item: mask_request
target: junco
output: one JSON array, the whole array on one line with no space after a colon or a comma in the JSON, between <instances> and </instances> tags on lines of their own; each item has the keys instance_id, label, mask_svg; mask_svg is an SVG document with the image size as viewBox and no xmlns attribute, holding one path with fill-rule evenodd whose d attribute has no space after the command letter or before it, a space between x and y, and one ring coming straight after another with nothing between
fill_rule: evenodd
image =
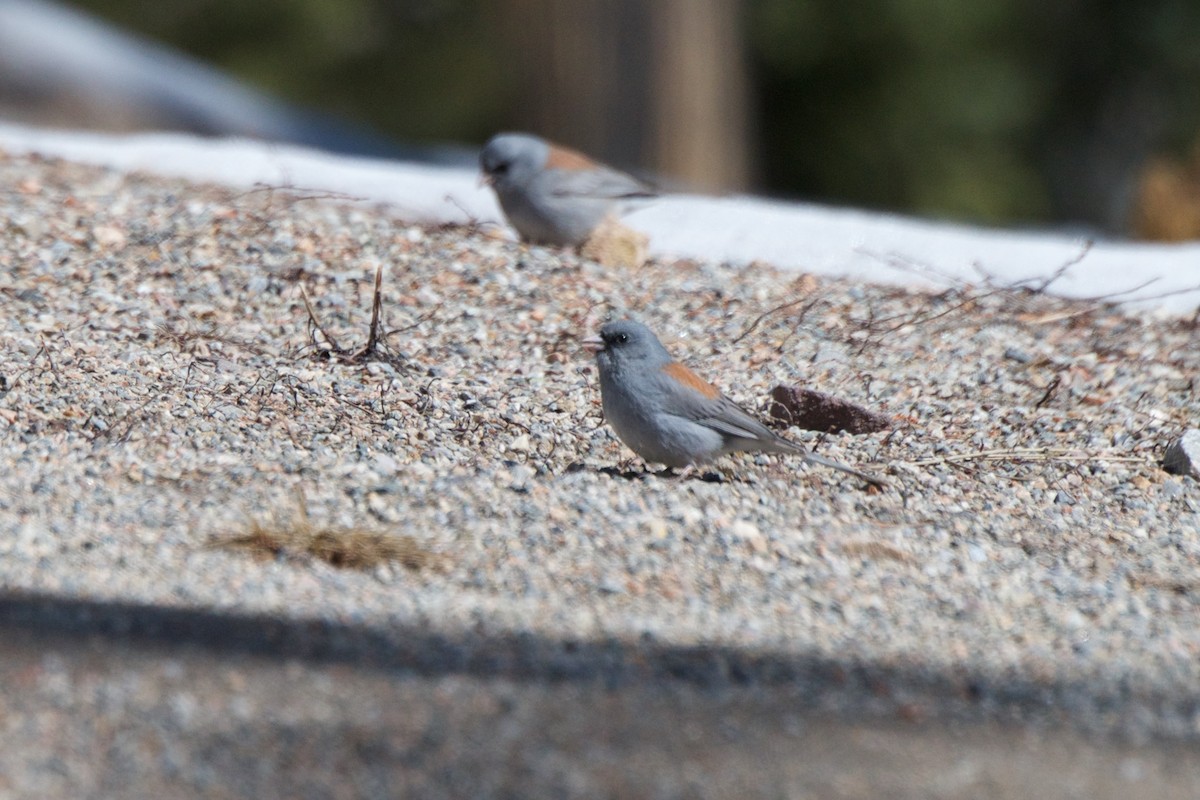
<instances>
[{"instance_id":1,"label":"junco","mask_svg":"<svg viewBox=\"0 0 1200 800\"><path fill-rule=\"evenodd\" d=\"M604 414L621 440L643 459L679 469L707 462L728 453L746 451L790 453L855 476L874 485L885 485L884 480L811 453L801 446L780 437L684 365L674 360L647 326L628 320L603 324L598 335L583 340L583 346L597 357Z\"/></svg>"},{"instance_id":2,"label":"junco","mask_svg":"<svg viewBox=\"0 0 1200 800\"><path fill-rule=\"evenodd\" d=\"M631 176L593 161L584 155L529 134L503 133L490 138L481 152L482 181L491 185L508 220L524 240L543 244L576 246L582 244L605 217L625 201L655 196L654 188Z\"/></svg>"}]
</instances>

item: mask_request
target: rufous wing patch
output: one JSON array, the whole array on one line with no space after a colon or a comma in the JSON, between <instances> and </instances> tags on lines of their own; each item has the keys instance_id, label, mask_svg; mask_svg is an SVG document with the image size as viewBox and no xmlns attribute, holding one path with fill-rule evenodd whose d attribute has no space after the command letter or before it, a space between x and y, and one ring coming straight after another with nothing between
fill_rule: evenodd
<instances>
[{"instance_id":1,"label":"rufous wing patch","mask_svg":"<svg viewBox=\"0 0 1200 800\"><path fill-rule=\"evenodd\" d=\"M669 376L681 384L697 392L709 399L717 399L721 397L721 392L684 365L677 362L673 362L663 367L663 371Z\"/></svg>"},{"instance_id":2,"label":"rufous wing patch","mask_svg":"<svg viewBox=\"0 0 1200 800\"><path fill-rule=\"evenodd\" d=\"M549 152L545 165L547 169L576 170L590 170L596 168L598 164L579 152L557 145L550 145Z\"/></svg>"}]
</instances>

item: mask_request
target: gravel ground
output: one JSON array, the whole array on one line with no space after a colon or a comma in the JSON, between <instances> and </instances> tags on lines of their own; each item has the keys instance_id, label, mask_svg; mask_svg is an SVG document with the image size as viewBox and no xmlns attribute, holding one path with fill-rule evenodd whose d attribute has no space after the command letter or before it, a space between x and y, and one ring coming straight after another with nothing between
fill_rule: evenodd
<instances>
[{"instance_id":1,"label":"gravel ground","mask_svg":"<svg viewBox=\"0 0 1200 800\"><path fill-rule=\"evenodd\" d=\"M244 192L0 154L0 454L0 580L9 598L122 604L118 634L163 607L303 622L346 635L323 645L393 670L637 683L642 677L692 685L809 686L805 707L922 719L1042 719L1083 734L1137 742L1200 739L1200 485L1158 468L1165 445L1200 417L1200 334L1194 321L1129 315L1105 303L1063 302L1027 287L953 286L938 295L713 263L653 263L639 270L606 269L557 250L521 247L487 231L417 228L346 198L267 190ZM620 315L644 320L676 354L747 407L765 411L776 383L810 385L890 416L893 430L855 437L786 432L828 456L885 475L892 486L876 492L843 475L775 456L729 457L704 476L677 480L644 473L601 420L595 371L575 339ZM267 560L207 545L268 514L285 521L303 504L310 521L408 533L440 557L434 567L345 570L288 552ZM376 268L383 272L382 340L365 355ZM39 625L92 632L77 610L37 618ZM312 329L304 293L336 346Z\"/></svg>"}]
</instances>

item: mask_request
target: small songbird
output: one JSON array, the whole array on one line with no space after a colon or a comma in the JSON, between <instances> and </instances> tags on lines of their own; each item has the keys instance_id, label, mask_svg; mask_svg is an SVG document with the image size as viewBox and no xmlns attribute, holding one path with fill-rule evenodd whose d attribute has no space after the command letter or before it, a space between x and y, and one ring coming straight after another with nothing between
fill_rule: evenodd
<instances>
[{"instance_id":1,"label":"small songbird","mask_svg":"<svg viewBox=\"0 0 1200 800\"><path fill-rule=\"evenodd\" d=\"M550 245L575 246L582 245L605 217L630 201L656 196L655 190L647 184L629 175L593 161L584 155L529 134L505 133L491 137L479 155L483 182L490 184L508 221L525 241Z\"/></svg>"},{"instance_id":2,"label":"small songbird","mask_svg":"<svg viewBox=\"0 0 1200 800\"><path fill-rule=\"evenodd\" d=\"M597 356L603 412L620 439L642 459L680 469L708 462L728 453L748 451L788 453L855 476L877 486L886 485L882 479L812 453L801 446L779 436L684 365L674 360L653 333L645 325L629 320L606 323L597 335L583 340L583 346Z\"/></svg>"}]
</instances>

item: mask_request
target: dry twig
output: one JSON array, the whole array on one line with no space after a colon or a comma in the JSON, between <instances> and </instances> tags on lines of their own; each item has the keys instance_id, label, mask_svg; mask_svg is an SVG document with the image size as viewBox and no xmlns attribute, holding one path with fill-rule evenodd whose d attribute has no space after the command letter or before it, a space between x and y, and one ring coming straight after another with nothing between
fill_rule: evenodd
<instances>
[{"instance_id":1,"label":"dry twig","mask_svg":"<svg viewBox=\"0 0 1200 800\"><path fill-rule=\"evenodd\" d=\"M798 299L786 302L770 309L756 317L744 331L732 340L731 344L736 344L745 338L757 328L761 322L769 316L800 304L807 298L798 298ZM820 296L810 301L801 311L801 319L819 302Z\"/></svg>"},{"instance_id":2,"label":"dry twig","mask_svg":"<svg viewBox=\"0 0 1200 800\"><path fill-rule=\"evenodd\" d=\"M382 279L383 265L377 265L374 283L372 306L372 315L366 344L357 350L351 351L341 346L319 319L304 284L300 284L301 295L308 315L311 328L310 333L314 346L319 346L315 334L319 332L329 346L329 353L343 363L350 364L360 363L378 354L381 338L379 334L382 314Z\"/></svg>"},{"instance_id":3,"label":"dry twig","mask_svg":"<svg viewBox=\"0 0 1200 800\"><path fill-rule=\"evenodd\" d=\"M1051 447L1032 448L1002 448L976 451L913 461L897 462L909 466L926 466L973 461L1095 461L1105 461L1117 463L1150 463L1146 458L1082 452L1079 448Z\"/></svg>"}]
</instances>

